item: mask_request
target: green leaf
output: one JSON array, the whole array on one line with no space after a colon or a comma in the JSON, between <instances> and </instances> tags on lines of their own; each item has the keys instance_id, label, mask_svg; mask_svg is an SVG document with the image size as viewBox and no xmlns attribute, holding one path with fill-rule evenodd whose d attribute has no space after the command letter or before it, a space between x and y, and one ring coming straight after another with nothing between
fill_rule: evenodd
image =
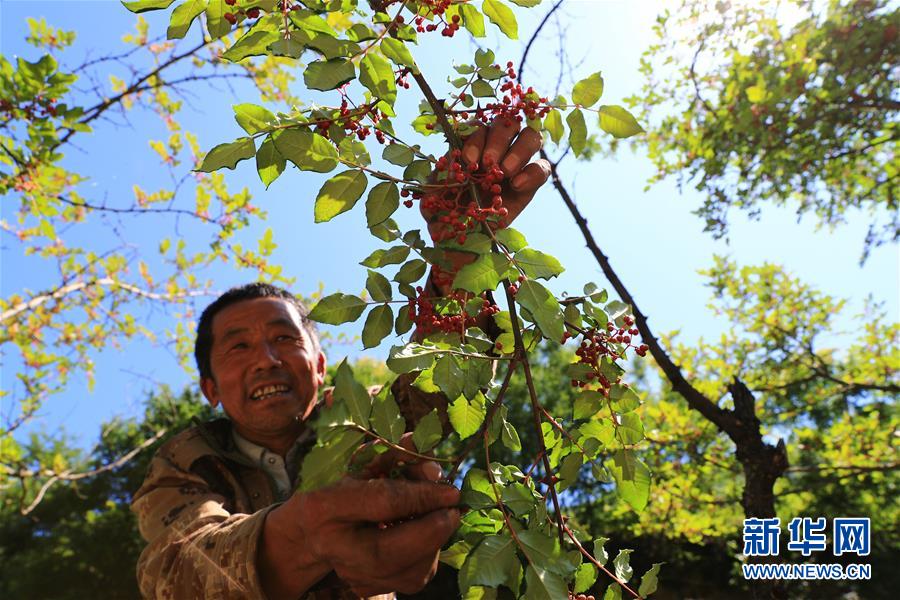
<instances>
[{"instance_id":1,"label":"green leaf","mask_svg":"<svg viewBox=\"0 0 900 600\"><path fill-rule=\"evenodd\" d=\"M630 579L633 573L633 569L629 564L630 554L634 551L630 549L622 549L616 557L613 562L615 570L616 576L623 581L626 582Z\"/></svg>"},{"instance_id":2,"label":"green leaf","mask_svg":"<svg viewBox=\"0 0 900 600\"><path fill-rule=\"evenodd\" d=\"M393 142L390 142L384 149L382 156L385 160L395 165L404 167L410 164L414 158L414 151L406 145Z\"/></svg>"},{"instance_id":3,"label":"green leaf","mask_svg":"<svg viewBox=\"0 0 900 600\"><path fill-rule=\"evenodd\" d=\"M413 435L413 441L418 452L423 453L430 451L441 440L442 434L442 428L439 416L437 410L433 409L429 414L422 418L416 426Z\"/></svg>"},{"instance_id":4,"label":"green leaf","mask_svg":"<svg viewBox=\"0 0 900 600\"><path fill-rule=\"evenodd\" d=\"M308 41L305 34L296 30L291 32L288 38L279 37L270 43L266 49L268 54L296 59L300 58Z\"/></svg>"},{"instance_id":5,"label":"green leaf","mask_svg":"<svg viewBox=\"0 0 900 600\"><path fill-rule=\"evenodd\" d=\"M539 278L548 279L556 276L562 273L564 269L560 262L554 257L548 254L529 248L525 248L515 254L515 259L516 263L525 273L529 278Z\"/></svg>"},{"instance_id":6,"label":"green leaf","mask_svg":"<svg viewBox=\"0 0 900 600\"><path fill-rule=\"evenodd\" d=\"M631 307L627 304L618 300L613 300L606 305L605 310L608 315L610 320L615 322L617 326L623 326L622 318L631 313Z\"/></svg>"},{"instance_id":7,"label":"green leaf","mask_svg":"<svg viewBox=\"0 0 900 600\"><path fill-rule=\"evenodd\" d=\"M460 436L460 439L465 439L477 432L484 420L486 412L484 397L480 395L470 402L463 396L460 396L448 406L448 412L451 424Z\"/></svg>"},{"instance_id":8,"label":"green leaf","mask_svg":"<svg viewBox=\"0 0 900 600\"><path fill-rule=\"evenodd\" d=\"M425 272L427 267L427 263L420 259L412 259L404 264L393 278L393 280L399 283L404 283L411 284L421 279Z\"/></svg>"},{"instance_id":9,"label":"green leaf","mask_svg":"<svg viewBox=\"0 0 900 600\"><path fill-rule=\"evenodd\" d=\"M391 300L392 294L390 282L384 275L372 270L368 270L368 274L366 283L366 287L373 300L380 302L386 302Z\"/></svg>"},{"instance_id":10,"label":"green leaf","mask_svg":"<svg viewBox=\"0 0 900 600\"><path fill-rule=\"evenodd\" d=\"M472 547L470 543L464 540L460 540L441 552L439 558L440 562L447 564L457 570L461 569Z\"/></svg>"},{"instance_id":11,"label":"green leaf","mask_svg":"<svg viewBox=\"0 0 900 600\"><path fill-rule=\"evenodd\" d=\"M266 131L276 120L276 116L262 106L246 103L232 106L234 111L235 119L241 128L249 135L253 135L262 131Z\"/></svg>"},{"instance_id":12,"label":"green leaf","mask_svg":"<svg viewBox=\"0 0 900 600\"><path fill-rule=\"evenodd\" d=\"M411 249L407 246L403 245L401 246L396 246L386 249L380 249L376 250L365 259L360 264L367 267L376 268L391 264L399 264L406 260Z\"/></svg>"},{"instance_id":13,"label":"green leaf","mask_svg":"<svg viewBox=\"0 0 900 600\"><path fill-rule=\"evenodd\" d=\"M644 131L633 116L623 107L616 105L605 105L600 107L599 111L600 125L601 129L617 138L627 138Z\"/></svg>"},{"instance_id":14,"label":"green leaf","mask_svg":"<svg viewBox=\"0 0 900 600\"><path fill-rule=\"evenodd\" d=\"M398 405L392 396L389 387L385 386L386 395L379 394L374 400L371 418L371 424L375 433L393 443L398 443L405 431L405 422L399 411Z\"/></svg>"},{"instance_id":15,"label":"green leaf","mask_svg":"<svg viewBox=\"0 0 900 600\"><path fill-rule=\"evenodd\" d=\"M342 58L336 58L326 61L315 61L309 64L304 72L304 82L308 88L323 91L332 90L356 78L356 70L352 62Z\"/></svg>"},{"instance_id":16,"label":"green leaf","mask_svg":"<svg viewBox=\"0 0 900 600\"><path fill-rule=\"evenodd\" d=\"M472 84L471 88L472 94L476 97L495 97L494 88L489 83L482 79L476 79Z\"/></svg>"},{"instance_id":17,"label":"green leaf","mask_svg":"<svg viewBox=\"0 0 900 600\"><path fill-rule=\"evenodd\" d=\"M597 72L582 80L576 83L572 92L572 98L573 102L586 108L591 106L599 100L602 94L604 85L600 72Z\"/></svg>"},{"instance_id":18,"label":"green leaf","mask_svg":"<svg viewBox=\"0 0 900 600\"><path fill-rule=\"evenodd\" d=\"M232 28L231 23L224 19L224 14L232 10L226 5L224 0L209 0L206 10L206 23L209 34L213 39L218 39L224 36L230 32Z\"/></svg>"},{"instance_id":19,"label":"green leaf","mask_svg":"<svg viewBox=\"0 0 900 600\"><path fill-rule=\"evenodd\" d=\"M386 364L394 373L401 374L430 368L434 363L435 359L441 354L440 350L430 347L417 344L408 344L405 346L395 346L391 348Z\"/></svg>"},{"instance_id":20,"label":"green leaf","mask_svg":"<svg viewBox=\"0 0 900 600\"><path fill-rule=\"evenodd\" d=\"M504 276L509 266L507 259L503 255L493 254L485 254L480 256L473 262L466 265L459 270L454 278L453 287L457 289L461 289L478 294L482 292L495 290Z\"/></svg>"},{"instance_id":21,"label":"green leaf","mask_svg":"<svg viewBox=\"0 0 900 600\"><path fill-rule=\"evenodd\" d=\"M393 314L389 305L385 304L381 304L373 308L367 317L362 333L362 340L365 348L371 348L379 345L386 336L391 333L393 326Z\"/></svg>"},{"instance_id":22,"label":"green leaf","mask_svg":"<svg viewBox=\"0 0 900 600\"><path fill-rule=\"evenodd\" d=\"M583 462L582 455L578 452L569 453L562 461L559 471L560 480L558 486L558 491L562 491L570 487L576 482Z\"/></svg>"},{"instance_id":23,"label":"green leaf","mask_svg":"<svg viewBox=\"0 0 900 600\"><path fill-rule=\"evenodd\" d=\"M622 600L622 589L618 583L614 582L607 587L602 600Z\"/></svg>"},{"instance_id":24,"label":"green leaf","mask_svg":"<svg viewBox=\"0 0 900 600\"><path fill-rule=\"evenodd\" d=\"M135 1L127 2L123 1L122 3L125 8L134 13L140 13L155 10L165 9L172 4L175 0L133 0Z\"/></svg>"},{"instance_id":25,"label":"green leaf","mask_svg":"<svg viewBox=\"0 0 900 600\"><path fill-rule=\"evenodd\" d=\"M597 440L602 445L606 447L612 446L615 440L615 429L612 424L607 418L601 421L595 420L586 423L579 427L579 433L584 438Z\"/></svg>"},{"instance_id":26,"label":"green leaf","mask_svg":"<svg viewBox=\"0 0 900 600\"><path fill-rule=\"evenodd\" d=\"M633 445L638 443L644 439L644 431L642 422L639 415L633 412L629 412L618 416L620 422L616 429L616 436L623 445Z\"/></svg>"},{"instance_id":27,"label":"green leaf","mask_svg":"<svg viewBox=\"0 0 900 600\"><path fill-rule=\"evenodd\" d=\"M564 133L564 128L561 116L560 111L556 109L552 109L547 115L544 120L543 126L548 132L553 142L558 145Z\"/></svg>"},{"instance_id":28,"label":"green leaf","mask_svg":"<svg viewBox=\"0 0 900 600\"><path fill-rule=\"evenodd\" d=\"M520 452L522 447L519 436L514 426L510 423L504 420L502 426L501 441L505 447L514 452Z\"/></svg>"},{"instance_id":29,"label":"green leaf","mask_svg":"<svg viewBox=\"0 0 900 600\"><path fill-rule=\"evenodd\" d=\"M542 0L509 0L519 6L529 8L536 6L540 4Z\"/></svg>"},{"instance_id":30,"label":"green leaf","mask_svg":"<svg viewBox=\"0 0 900 600\"><path fill-rule=\"evenodd\" d=\"M380 47L385 56L399 66L407 66L415 72L419 71L418 70L412 55L407 47L401 40L389 37L382 38Z\"/></svg>"},{"instance_id":31,"label":"green leaf","mask_svg":"<svg viewBox=\"0 0 900 600\"><path fill-rule=\"evenodd\" d=\"M454 356L449 354L439 358L433 368L432 379L437 388L445 394L448 399L454 399L462 394L466 376L466 372L462 370L459 360Z\"/></svg>"},{"instance_id":32,"label":"green leaf","mask_svg":"<svg viewBox=\"0 0 900 600\"><path fill-rule=\"evenodd\" d=\"M334 325L338 325L347 322L356 321L361 315L367 304L360 298L354 295L349 295L341 293L337 293L322 298L316 305L309 314L309 318L317 322Z\"/></svg>"},{"instance_id":33,"label":"green leaf","mask_svg":"<svg viewBox=\"0 0 900 600\"><path fill-rule=\"evenodd\" d=\"M410 163L409 163L404 171L404 179L417 181L421 183L425 183L429 180L431 173L431 163L426 160L414 160Z\"/></svg>"},{"instance_id":34,"label":"green leaf","mask_svg":"<svg viewBox=\"0 0 900 600\"><path fill-rule=\"evenodd\" d=\"M488 67L489 65L493 64L495 60L495 56L493 51L489 49L485 49L477 48L474 58L476 66L480 68Z\"/></svg>"},{"instance_id":35,"label":"green leaf","mask_svg":"<svg viewBox=\"0 0 900 600\"><path fill-rule=\"evenodd\" d=\"M570 130L568 139L575 156L580 156L586 145L587 134L587 130L583 114L580 109L576 108L567 115L566 120Z\"/></svg>"},{"instance_id":36,"label":"green leaf","mask_svg":"<svg viewBox=\"0 0 900 600\"><path fill-rule=\"evenodd\" d=\"M558 575L537 565L541 563L527 565L525 573L526 591L524 596L524 600L559 600L568 598L568 591L564 580Z\"/></svg>"},{"instance_id":37,"label":"green leaf","mask_svg":"<svg viewBox=\"0 0 900 600\"><path fill-rule=\"evenodd\" d=\"M267 136L256 152L256 161L257 171L261 181L267 187L282 174L286 166L286 160L277 149L271 136Z\"/></svg>"},{"instance_id":38,"label":"green leaf","mask_svg":"<svg viewBox=\"0 0 900 600\"><path fill-rule=\"evenodd\" d=\"M373 187L369 192L366 203L366 212L367 226L371 227L383 222L393 214L399 206L399 191L395 183L391 182L382 182Z\"/></svg>"},{"instance_id":39,"label":"green leaf","mask_svg":"<svg viewBox=\"0 0 900 600\"><path fill-rule=\"evenodd\" d=\"M605 549L605 543L610 539L607 537L599 537L593 541L593 556L601 565L605 565L609 559L608 554Z\"/></svg>"},{"instance_id":40,"label":"green leaf","mask_svg":"<svg viewBox=\"0 0 900 600\"><path fill-rule=\"evenodd\" d=\"M221 144L216 146L206 154L201 166L196 170L200 172L211 172L223 168L234 169L239 161L255 157L256 149L252 138L246 137L242 137L233 142Z\"/></svg>"},{"instance_id":41,"label":"green leaf","mask_svg":"<svg viewBox=\"0 0 900 600\"><path fill-rule=\"evenodd\" d=\"M348 135L341 140L338 147L340 160L346 164L354 166L367 166L371 164L371 158L364 143Z\"/></svg>"},{"instance_id":42,"label":"green leaf","mask_svg":"<svg viewBox=\"0 0 900 600\"><path fill-rule=\"evenodd\" d=\"M326 181L318 193L315 203L314 214L316 223L326 222L353 207L366 189L367 179L363 171L354 169L342 172Z\"/></svg>"},{"instance_id":43,"label":"green leaf","mask_svg":"<svg viewBox=\"0 0 900 600\"><path fill-rule=\"evenodd\" d=\"M518 39L518 29L517 22L512 10L499 0L484 0L482 7L484 13L509 39Z\"/></svg>"},{"instance_id":44,"label":"green leaf","mask_svg":"<svg viewBox=\"0 0 900 600\"><path fill-rule=\"evenodd\" d=\"M365 434L347 429L330 438L328 446L316 446L305 457L302 464L300 491L310 491L324 487L339 480L344 474L350 458L363 441Z\"/></svg>"},{"instance_id":45,"label":"green leaf","mask_svg":"<svg viewBox=\"0 0 900 600\"><path fill-rule=\"evenodd\" d=\"M614 411L621 413L627 413L637 408L640 404L640 400L637 394L629 387L620 384L616 384L611 387L609 397Z\"/></svg>"},{"instance_id":46,"label":"green leaf","mask_svg":"<svg viewBox=\"0 0 900 600\"><path fill-rule=\"evenodd\" d=\"M364 386L355 380L352 369L345 358L339 365L335 373L334 401L346 407L353 422L365 428L369 428L369 418L372 408L372 399Z\"/></svg>"},{"instance_id":47,"label":"green leaf","mask_svg":"<svg viewBox=\"0 0 900 600\"><path fill-rule=\"evenodd\" d=\"M506 247L510 252L518 252L527 246L526 237L517 230L510 228L505 228L503 229L498 229L495 233L496 239Z\"/></svg>"},{"instance_id":48,"label":"green leaf","mask_svg":"<svg viewBox=\"0 0 900 600\"><path fill-rule=\"evenodd\" d=\"M221 56L230 62L238 62L249 56L257 56L266 54L268 46L279 39L277 32L265 30L255 30L255 28L245 34Z\"/></svg>"},{"instance_id":49,"label":"green leaf","mask_svg":"<svg viewBox=\"0 0 900 600\"><path fill-rule=\"evenodd\" d=\"M563 554L557 537L552 537L538 530L533 529L519 532L519 539L525 550L534 562L541 565L546 569L560 576L568 578L576 569L576 565L572 565Z\"/></svg>"},{"instance_id":50,"label":"green leaf","mask_svg":"<svg viewBox=\"0 0 900 600\"><path fill-rule=\"evenodd\" d=\"M575 398L573 419L583 419L591 417L603 408L604 395L599 392L592 390L584 390Z\"/></svg>"},{"instance_id":51,"label":"green leaf","mask_svg":"<svg viewBox=\"0 0 900 600\"><path fill-rule=\"evenodd\" d=\"M585 592L593 585L597 578L599 572L593 564L589 563L582 563L576 571L574 590L576 594Z\"/></svg>"},{"instance_id":52,"label":"green leaf","mask_svg":"<svg viewBox=\"0 0 900 600\"><path fill-rule=\"evenodd\" d=\"M637 512L641 512L646 505L649 498L650 478L650 470L641 460L637 458L632 450L617 450L614 455L613 460L606 464L617 484L617 491L621 498Z\"/></svg>"},{"instance_id":53,"label":"green leaf","mask_svg":"<svg viewBox=\"0 0 900 600\"><path fill-rule=\"evenodd\" d=\"M461 571L460 576L469 586L478 585L497 587L507 582L509 574L518 562L516 555L516 545L513 539L508 535L491 535L484 538L469 555Z\"/></svg>"},{"instance_id":54,"label":"green leaf","mask_svg":"<svg viewBox=\"0 0 900 600\"><path fill-rule=\"evenodd\" d=\"M564 322L562 312L556 299L548 289L538 282L531 280L527 280L522 283L516 296L516 302L530 311L543 335L552 341L558 342L562 337L564 329Z\"/></svg>"},{"instance_id":55,"label":"green leaf","mask_svg":"<svg viewBox=\"0 0 900 600\"><path fill-rule=\"evenodd\" d=\"M167 30L167 39L181 39L185 36L195 18L201 14L206 8L207 4L207 0L187 0L173 10Z\"/></svg>"},{"instance_id":56,"label":"green leaf","mask_svg":"<svg viewBox=\"0 0 900 600\"><path fill-rule=\"evenodd\" d=\"M396 98L396 85L392 68L389 62L381 56L373 53L367 53L361 61L359 79L362 84L371 91L374 96L383 100L392 106Z\"/></svg>"},{"instance_id":57,"label":"green leaf","mask_svg":"<svg viewBox=\"0 0 900 600\"><path fill-rule=\"evenodd\" d=\"M401 308L398 312L395 323L395 332L398 336L403 335L409 331L414 324L409 314L409 310L405 308Z\"/></svg>"},{"instance_id":58,"label":"green leaf","mask_svg":"<svg viewBox=\"0 0 900 600\"><path fill-rule=\"evenodd\" d=\"M467 3L460 6L464 25L475 38L485 37L486 34L483 16L475 6Z\"/></svg>"},{"instance_id":59,"label":"green leaf","mask_svg":"<svg viewBox=\"0 0 900 600\"><path fill-rule=\"evenodd\" d=\"M642 577L638 591L638 594L645 598L650 595L656 592L658 584L658 576L660 568L664 563L654 563L652 566Z\"/></svg>"},{"instance_id":60,"label":"green leaf","mask_svg":"<svg viewBox=\"0 0 900 600\"><path fill-rule=\"evenodd\" d=\"M293 10L289 12L289 17L292 23L299 28L307 32L316 33L322 33L332 37L337 37L337 33L327 22L323 17L310 10L302 9L300 10Z\"/></svg>"},{"instance_id":61,"label":"green leaf","mask_svg":"<svg viewBox=\"0 0 900 600\"><path fill-rule=\"evenodd\" d=\"M286 129L273 136L276 147L281 154L302 170L324 173L332 171L338 164L338 152L331 142L322 136L304 129Z\"/></svg>"}]
</instances>

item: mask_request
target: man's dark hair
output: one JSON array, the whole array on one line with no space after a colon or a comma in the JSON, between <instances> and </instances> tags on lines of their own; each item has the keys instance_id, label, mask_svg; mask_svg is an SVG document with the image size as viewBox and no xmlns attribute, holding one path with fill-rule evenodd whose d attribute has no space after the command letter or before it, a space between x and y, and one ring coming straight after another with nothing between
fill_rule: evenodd
<instances>
[{"instance_id":1,"label":"man's dark hair","mask_svg":"<svg viewBox=\"0 0 900 600\"><path fill-rule=\"evenodd\" d=\"M234 287L226 291L207 307L203 312L198 323L194 354L201 379L206 378L212 378L210 353L213 343L212 324L215 316L223 309L239 302L261 298L278 298L287 301L296 308L300 316L302 327L310 338L315 350L319 350L319 342L318 333L314 323L308 318L309 310L304 303L289 291L267 283L257 282Z\"/></svg>"}]
</instances>

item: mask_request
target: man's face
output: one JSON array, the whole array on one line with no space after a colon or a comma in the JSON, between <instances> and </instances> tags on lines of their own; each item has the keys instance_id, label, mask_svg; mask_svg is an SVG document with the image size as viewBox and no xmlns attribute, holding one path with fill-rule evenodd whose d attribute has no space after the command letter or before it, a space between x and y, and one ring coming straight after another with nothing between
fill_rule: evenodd
<instances>
[{"instance_id":1,"label":"man's face","mask_svg":"<svg viewBox=\"0 0 900 600\"><path fill-rule=\"evenodd\" d=\"M214 317L212 325L213 340L210 361L213 378L201 379L201 389L212 406L221 404L241 435L252 441L264 440L297 431L298 422L307 419L314 408L318 388L323 382L325 371L325 356L318 350L302 325L298 310L287 301L277 298L260 298L238 302L225 308Z\"/></svg>"}]
</instances>

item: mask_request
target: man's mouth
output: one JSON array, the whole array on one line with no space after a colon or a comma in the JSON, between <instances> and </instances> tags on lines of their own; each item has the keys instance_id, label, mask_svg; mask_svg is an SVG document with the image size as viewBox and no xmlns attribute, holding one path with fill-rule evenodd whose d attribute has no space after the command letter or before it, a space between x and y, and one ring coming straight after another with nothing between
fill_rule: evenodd
<instances>
[{"instance_id":1,"label":"man's mouth","mask_svg":"<svg viewBox=\"0 0 900 600\"><path fill-rule=\"evenodd\" d=\"M289 386L282 384L274 384L272 385L267 385L254 390L250 396L250 400L263 400L272 396L289 392L291 388Z\"/></svg>"}]
</instances>

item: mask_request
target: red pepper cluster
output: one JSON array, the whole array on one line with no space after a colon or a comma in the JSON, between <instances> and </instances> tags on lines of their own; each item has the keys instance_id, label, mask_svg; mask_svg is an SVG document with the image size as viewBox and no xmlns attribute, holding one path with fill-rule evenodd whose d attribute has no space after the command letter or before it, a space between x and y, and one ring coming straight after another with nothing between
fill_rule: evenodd
<instances>
[{"instance_id":1,"label":"red pepper cluster","mask_svg":"<svg viewBox=\"0 0 900 600\"><path fill-rule=\"evenodd\" d=\"M33 120L36 118L47 118L57 116L56 98L45 98L41 95L37 96L27 104L21 106L7 99L0 99L0 112L11 118L24 116L28 120Z\"/></svg>"},{"instance_id":2,"label":"red pepper cluster","mask_svg":"<svg viewBox=\"0 0 900 600\"><path fill-rule=\"evenodd\" d=\"M523 88L522 84L516 82L516 74L511 61L507 63L506 80L500 87L500 92L504 93L499 102L487 103L484 108L476 111L476 117L486 124L500 118L505 119L510 123L514 120L521 123L525 119L537 119L545 117L551 108L546 97L539 96L533 87ZM499 64L494 66L499 68Z\"/></svg>"},{"instance_id":3,"label":"red pepper cluster","mask_svg":"<svg viewBox=\"0 0 900 600\"><path fill-rule=\"evenodd\" d=\"M235 13L230 12L226 12L223 14L223 18L233 25L237 22L238 18L243 15L250 19L254 19L260 16L260 9L257 7L253 7L245 10L242 8L238 7ZM237 4L237 0L224 0L225 4L230 6L234 6ZM294 5L288 8L294 10L299 10L301 5ZM280 2L277 6L277 10L282 10L282 6Z\"/></svg>"},{"instance_id":4,"label":"red pepper cluster","mask_svg":"<svg viewBox=\"0 0 900 600\"><path fill-rule=\"evenodd\" d=\"M431 298L425 296L423 288L419 285L416 289L416 298L409 300L408 305L409 317L423 334L428 335L435 332L454 333L464 334L468 327L476 325L478 319L496 314L500 310L498 306L492 304L488 299L484 299L479 313L473 317L463 311L446 314L440 314L436 310ZM460 308L466 304L466 292L453 291L442 299L442 301L455 301Z\"/></svg>"},{"instance_id":5,"label":"red pepper cluster","mask_svg":"<svg viewBox=\"0 0 900 600\"><path fill-rule=\"evenodd\" d=\"M420 0L420 5L429 9L431 13L437 17L440 22L425 24L425 18L422 14L417 15L414 19L415 26L418 33L431 32L436 30L442 26L441 30L441 35L445 37L453 37L455 33L459 30L461 20L459 15L455 15L448 21L444 18L444 14L447 9L453 2L453 0Z\"/></svg>"},{"instance_id":6,"label":"red pepper cluster","mask_svg":"<svg viewBox=\"0 0 900 600\"><path fill-rule=\"evenodd\" d=\"M589 366L593 369L587 373L584 380L572 379L571 383L573 387L584 387L595 382L600 385L600 391L607 395L612 385L619 382L609 380L601 371L599 365L602 358L607 355L613 361L623 357L613 348L613 344L624 344L628 347L633 348L638 355L645 356L649 346L644 344L638 345L632 345L632 336L639 333L638 329L633 328L634 322L632 316L625 316L623 320L625 327L617 327L612 323L608 323L605 331L594 328L585 331L582 335L582 341L575 353L581 363ZM563 336L563 343L572 336L567 330Z\"/></svg>"},{"instance_id":7,"label":"red pepper cluster","mask_svg":"<svg viewBox=\"0 0 900 600\"><path fill-rule=\"evenodd\" d=\"M403 190L404 206L411 207L414 200L420 200L423 211L432 214L435 221L441 224L439 231L431 233L435 242L456 238L457 243L465 244L467 233L479 229L484 222L493 229L506 227L505 218L509 212L503 206L501 183L505 177L498 165L492 162L486 162L480 171L478 162L465 166L460 159L460 150L453 150L448 156L440 157L435 166L436 182L424 189ZM490 205L480 206L470 195L470 185L475 185L486 198L490 198Z\"/></svg>"},{"instance_id":8,"label":"red pepper cluster","mask_svg":"<svg viewBox=\"0 0 900 600\"><path fill-rule=\"evenodd\" d=\"M359 140L364 141L374 131L371 126L362 124L363 119L369 117L375 125L385 116L372 104L365 104L356 109L351 110L345 96L339 110L339 114L334 120L324 119L317 122L315 126L317 133L329 139L329 129L335 123L351 134L355 134ZM375 138L381 145L387 141L385 135L380 129L374 129Z\"/></svg>"}]
</instances>

